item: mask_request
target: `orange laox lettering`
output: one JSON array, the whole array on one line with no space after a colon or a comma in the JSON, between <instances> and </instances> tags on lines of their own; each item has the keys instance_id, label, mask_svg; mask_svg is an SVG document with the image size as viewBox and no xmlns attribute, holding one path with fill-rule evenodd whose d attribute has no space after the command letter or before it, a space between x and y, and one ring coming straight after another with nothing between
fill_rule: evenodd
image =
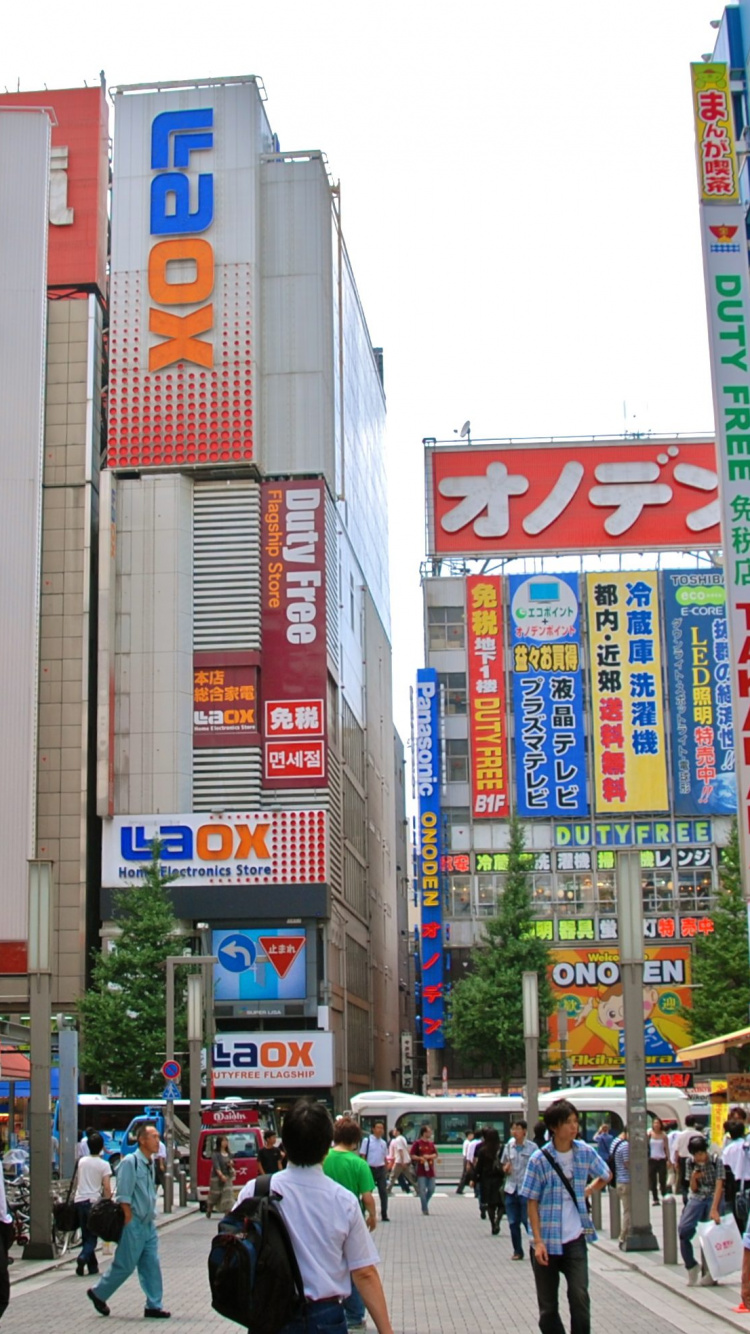
<instances>
[{"instance_id":1,"label":"orange laox lettering","mask_svg":"<svg viewBox=\"0 0 750 1334\"><path fill-rule=\"evenodd\" d=\"M289 1042L289 1066L294 1067L301 1064L307 1067L312 1067L313 1063L311 1055L312 1047L312 1040L299 1043L292 1041Z\"/></svg>"},{"instance_id":2,"label":"orange laox lettering","mask_svg":"<svg viewBox=\"0 0 750 1334\"><path fill-rule=\"evenodd\" d=\"M286 1049L286 1044L282 1042L267 1042L260 1045L260 1055L261 1065L271 1068L278 1068L287 1064Z\"/></svg>"},{"instance_id":3,"label":"orange laox lettering","mask_svg":"<svg viewBox=\"0 0 750 1334\"><path fill-rule=\"evenodd\" d=\"M260 858L269 859L269 854L265 840L270 827L269 824L258 823L252 831L248 825L237 825L236 830L238 837L237 858L247 858L253 852Z\"/></svg>"},{"instance_id":4,"label":"orange laox lettering","mask_svg":"<svg viewBox=\"0 0 750 1334\"><path fill-rule=\"evenodd\" d=\"M213 305L211 304L184 316L175 315L168 312L151 309L149 313L149 328L151 332L165 336L169 341L149 348L149 371L159 370L182 359L209 368L213 368L213 345L198 339L194 335L209 331L213 326Z\"/></svg>"},{"instance_id":5,"label":"orange laox lettering","mask_svg":"<svg viewBox=\"0 0 750 1334\"><path fill-rule=\"evenodd\" d=\"M186 238L160 242L153 247L149 255L148 276L148 286L150 297L161 305L198 304L210 296L214 286L214 253L208 242L199 238ZM188 282L170 282L166 274L169 262L192 261L196 264L195 278Z\"/></svg>"},{"instance_id":6,"label":"orange laox lettering","mask_svg":"<svg viewBox=\"0 0 750 1334\"><path fill-rule=\"evenodd\" d=\"M203 860L227 860L232 857L233 843L233 831L229 825L203 825L198 828L196 836L196 848L198 857ZM209 845L209 840L218 838L220 845L218 849Z\"/></svg>"}]
</instances>

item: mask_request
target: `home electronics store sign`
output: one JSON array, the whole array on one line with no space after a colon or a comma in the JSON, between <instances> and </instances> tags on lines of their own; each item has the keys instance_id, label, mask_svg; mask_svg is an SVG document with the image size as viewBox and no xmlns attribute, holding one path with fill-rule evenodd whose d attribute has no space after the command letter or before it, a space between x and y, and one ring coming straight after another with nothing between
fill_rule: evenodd
<instances>
[{"instance_id":1,"label":"home electronics store sign","mask_svg":"<svg viewBox=\"0 0 750 1334\"><path fill-rule=\"evenodd\" d=\"M212 1062L214 1084L228 1086L268 1085L292 1088L329 1088L334 1084L333 1034L314 1031L285 1032L233 1033L219 1036L214 1044Z\"/></svg>"},{"instance_id":2,"label":"home electronics store sign","mask_svg":"<svg viewBox=\"0 0 750 1334\"><path fill-rule=\"evenodd\" d=\"M176 877L171 884L178 888L200 885L229 886L323 885L326 881L326 812L317 809L257 813L187 814L119 817L103 822L102 885L114 888L141 881L152 858L153 840L160 840L162 872Z\"/></svg>"}]
</instances>

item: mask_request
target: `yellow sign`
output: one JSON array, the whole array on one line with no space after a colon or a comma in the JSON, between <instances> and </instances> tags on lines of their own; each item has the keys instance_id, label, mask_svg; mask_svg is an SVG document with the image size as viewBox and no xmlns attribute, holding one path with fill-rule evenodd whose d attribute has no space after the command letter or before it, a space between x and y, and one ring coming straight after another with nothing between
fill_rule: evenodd
<instances>
[{"instance_id":1,"label":"yellow sign","mask_svg":"<svg viewBox=\"0 0 750 1334\"><path fill-rule=\"evenodd\" d=\"M666 758L657 576L655 572L588 574L587 581L592 709L595 764L595 806L598 813L660 812L668 810Z\"/></svg>"},{"instance_id":2,"label":"yellow sign","mask_svg":"<svg viewBox=\"0 0 750 1334\"><path fill-rule=\"evenodd\" d=\"M737 202L739 198L729 71L726 64L699 63L691 66L700 198L702 202L726 203Z\"/></svg>"}]
</instances>

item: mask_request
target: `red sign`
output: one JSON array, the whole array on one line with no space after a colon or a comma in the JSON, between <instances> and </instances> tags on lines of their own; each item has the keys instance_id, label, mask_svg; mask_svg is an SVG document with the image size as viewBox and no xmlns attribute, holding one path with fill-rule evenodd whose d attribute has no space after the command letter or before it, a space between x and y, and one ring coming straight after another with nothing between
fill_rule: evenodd
<instances>
[{"instance_id":1,"label":"red sign","mask_svg":"<svg viewBox=\"0 0 750 1334\"><path fill-rule=\"evenodd\" d=\"M532 447L462 448L428 448L430 551L433 555L556 554L563 552L711 548L720 546L718 484L714 443L642 440L611 443L538 444Z\"/></svg>"},{"instance_id":2,"label":"red sign","mask_svg":"<svg viewBox=\"0 0 750 1334\"><path fill-rule=\"evenodd\" d=\"M468 691L471 753L472 809L475 818L495 818L509 815L509 784L507 759L503 627L500 578L492 576L469 576L466 580L467 615Z\"/></svg>"},{"instance_id":3,"label":"red sign","mask_svg":"<svg viewBox=\"0 0 750 1334\"><path fill-rule=\"evenodd\" d=\"M262 661L261 684L263 699L264 785L266 789L317 788L326 783L326 710L327 676L325 538L325 483L306 480L263 483L262 596Z\"/></svg>"},{"instance_id":4,"label":"red sign","mask_svg":"<svg viewBox=\"0 0 750 1334\"><path fill-rule=\"evenodd\" d=\"M297 957L306 944L306 935L291 935L289 936L258 936L259 942L277 974L283 979L286 975Z\"/></svg>"},{"instance_id":5,"label":"red sign","mask_svg":"<svg viewBox=\"0 0 750 1334\"><path fill-rule=\"evenodd\" d=\"M194 715L193 741L195 747L211 748L256 745L260 744L260 729L258 713L258 677L257 654L238 652L215 653L203 652L194 654L194 688L193 693Z\"/></svg>"},{"instance_id":6,"label":"red sign","mask_svg":"<svg viewBox=\"0 0 750 1334\"><path fill-rule=\"evenodd\" d=\"M95 287L105 297L107 288L106 268L108 223L107 212L108 186L108 111L104 88L97 87L0 95L0 112L7 107L49 108L52 115L49 220L48 287Z\"/></svg>"}]
</instances>

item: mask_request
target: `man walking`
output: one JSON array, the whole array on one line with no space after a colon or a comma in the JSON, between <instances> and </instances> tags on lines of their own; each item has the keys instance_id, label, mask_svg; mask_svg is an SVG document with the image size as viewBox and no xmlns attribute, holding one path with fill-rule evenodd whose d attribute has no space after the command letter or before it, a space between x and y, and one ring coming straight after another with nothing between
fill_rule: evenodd
<instances>
[{"instance_id":1,"label":"man walking","mask_svg":"<svg viewBox=\"0 0 750 1334\"><path fill-rule=\"evenodd\" d=\"M335 1181L355 1195L363 1211L369 1232L375 1231L377 1219L373 1192L374 1184L371 1170L358 1152L361 1138L361 1129L355 1121L349 1118L341 1118L334 1124L333 1147L324 1160L323 1169L326 1176ZM365 1308L364 1303L352 1278L350 1296L343 1304L349 1331L365 1329Z\"/></svg>"},{"instance_id":2,"label":"man walking","mask_svg":"<svg viewBox=\"0 0 750 1334\"><path fill-rule=\"evenodd\" d=\"M153 1162L159 1147L159 1135L155 1126L144 1122L138 1127L138 1149L122 1160L117 1173L117 1198L125 1215L125 1226L111 1266L96 1286L87 1290L87 1295L100 1315L109 1317L110 1311L107 1300L137 1268L139 1281L146 1297L144 1317L168 1319L171 1313L162 1308L163 1285L159 1261L157 1229L155 1225L156 1197Z\"/></svg>"},{"instance_id":3,"label":"man walking","mask_svg":"<svg viewBox=\"0 0 750 1334\"><path fill-rule=\"evenodd\" d=\"M381 1211L381 1222L385 1223L390 1221L388 1217L388 1198L386 1160L388 1152L388 1145L384 1137L385 1128L382 1122L378 1122L373 1127L372 1133L365 1136L360 1149L360 1153L370 1167L378 1192Z\"/></svg>"},{"instance_id":4,"label":"man walking","mask_svg":"<svg viewBox=\"0 0 750 1334\"><path fill-rule=\"evenodd\" d=\"M466 1185L471 1178L473 1159L476 1148L475 1138L473 1130L467 1130L462 1146L462 1171L456 1193L463 1194Z\"/></svg>"},{"instance_id":5,"label":"man walking","mask_svg":"<svg viewBox=\"0 0 750 1334\"><path fill-rule=\"evenodd\" d=\"M631 1223L629 1157L629 1143L627 1127L624 1127L614 1152L614 1173L616 1185L616 1192L620 1200L621 1216L621 1226L619 1240L619 1248L624 1250L627 1236L630 1230Z\"/></svg>"},{"instance_id":6,"label":"man walking","mask_svg":"<svg viewBox=\"0 0 750 1334\"><path fill-rule=\"evenodd\" d=\"M681 1255L687 1271L689 1286L693 1287L700 1281L701 1286L712 1286L714 1281L709 1273L700 1278L700 1266L694 1255L692 1243L699 1223L710 1219L717 1223L720 1221L719 1206L723 1190L724 1168L720 1157L709 1154L707 1140L701 1135L692 1135L688 1145L689 1154L686 1167L688 1198L678 1225L678 1231Z\"/></svg>"},{"instance_id":7,"label":"man walking","mask_svg":"<svg viewBox=\"0 0 750 1334\"><path fill-rule=\"evenodd\" d=\"M571 1334L590 1334L590 1300L588 1286L587 1238L597 1239L586 1206L586 1199L610 1179L609 1168L592 1147L578 1138L579 1119L576 1108L567 1099L558 1099L545 1110L544 1120L550 1135L550 1143L536 1151L529 1162L521 1193L528 1201L528 1215L533 1239L532 1260L539 1311L539 1327L543 1334L565 1334L559 1311L559 1282L561 1273L566 1279L571 1317Z\"/></svg>"},{"instance_id":8,"label":"man walking","mask_svg":"<svg viewBox=\"0 0 750 1334\"><path fill-rule=\"evenodd\" d=\"M527 1140L527 1122L520 1118L513 1121L511 1125L511 1139L504 1147L501 1162L505 1175L505 1204L513 1250L512 1259L518 1261L524 1258L522 1234L522 1226L528 1231L528 1207L526 1198L520 1193L529 1161L536 1151L536 1144Z\"/></svg>"},{"instance_id":9,"label":"man walking","mask_svg":"<svg viewBox=\"0 0 750 1334\"><path fill-rule=\"evenodd\" d=\"M413 1171L410 1153L405 1136L399 1132L393 1135L390 1146L390 1152L393 1160L388 1182L388 1192L391 1193L395 1182L399 1184L403 1193L411 1194L410 1186L414 1183Z\"/></svg>"}]
</instances>

